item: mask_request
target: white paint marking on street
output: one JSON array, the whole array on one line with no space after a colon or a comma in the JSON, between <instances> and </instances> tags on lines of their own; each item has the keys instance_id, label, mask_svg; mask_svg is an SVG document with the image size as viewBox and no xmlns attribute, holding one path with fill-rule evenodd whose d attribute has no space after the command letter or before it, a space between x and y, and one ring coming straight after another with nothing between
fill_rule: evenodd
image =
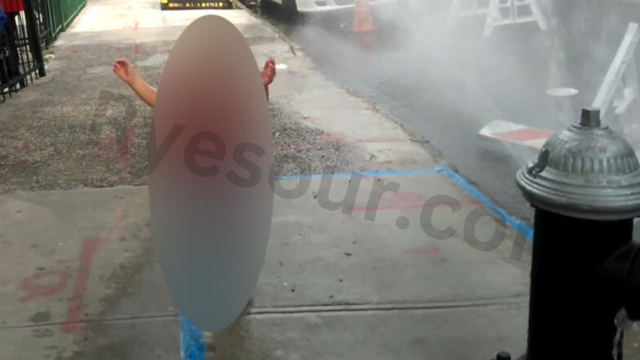
<instances>
[{"instance_id":1,"label":"white paint marking on street","mask_svg":"<svg viewBox=\"0 0 640 360\"><path fill-rule=\"evenodd\" d=\"M521 145L537 149L541 149L544 144L553 133L553 132L546 130L534 128L519 124L500 120L494 120L479 131L478 138L482 138L496 140L509 143Z\"/></svg>"},{"instance_id":2,"label":"white paint marking on street","mask_svg":"<svg viewBox=\"0 0 640 360\"><path fill-rule=\"evenodd\" d=\"M505 121L498 120L494 120L482 129L480 131L477 136L478 138L504 142L512 144L516 144L540 150L553 133L552 131L534 128L523 125ZM636 155L640 158L640 151L636 151Z\"/></svg>"}]
</instances>

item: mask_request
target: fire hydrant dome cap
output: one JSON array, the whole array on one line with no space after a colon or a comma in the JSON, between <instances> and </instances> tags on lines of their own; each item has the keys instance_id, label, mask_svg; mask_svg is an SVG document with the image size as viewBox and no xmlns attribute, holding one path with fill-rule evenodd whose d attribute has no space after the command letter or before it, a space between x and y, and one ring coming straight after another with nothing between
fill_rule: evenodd
<instances>
[{"instance_id":1,"label":"fire hydrant dome cap","mask_svg":"<svg viewBox=\"0 0 640 360\"><path fill-rule=\"evenodd\" d=\"M621 220L640 216L640 164L632 147L624 138L600 123L599 109L583 109L581 120L549 138L537 158L533 160L517 174L517 183L525 198L534 206L551 212L578 218L598 220Z\"/></svg>"}]
</instances>

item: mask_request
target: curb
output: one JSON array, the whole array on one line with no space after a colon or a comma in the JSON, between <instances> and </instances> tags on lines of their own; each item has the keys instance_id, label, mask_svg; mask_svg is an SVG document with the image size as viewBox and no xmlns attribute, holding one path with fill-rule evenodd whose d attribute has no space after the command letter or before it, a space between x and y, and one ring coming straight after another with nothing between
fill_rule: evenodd
<instances>
[{"instance_id":1,"label":"curb","mask_svg":"<svg viewBox=\"0 0 640 360\"><path fill-rule=\"evenodd\" d=\"M461 176L445 166L437 168L438 172L446 176L457 186L465 191L503 220L506 224L516 230L518 234L526 238L529 242L533 242L533 229L527 224L512 217L503 210L497 206L483 194L461 177Z\"/></svg>"}]
</instances>

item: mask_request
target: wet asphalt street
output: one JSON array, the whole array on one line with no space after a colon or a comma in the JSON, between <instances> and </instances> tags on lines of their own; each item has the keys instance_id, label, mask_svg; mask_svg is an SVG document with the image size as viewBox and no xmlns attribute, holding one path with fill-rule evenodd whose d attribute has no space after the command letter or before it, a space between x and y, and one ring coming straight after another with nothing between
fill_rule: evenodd
<instances>
[{"instance_id":1,"label":"wet asphalt street","mask_svg":"<svg viewBox=\"0 0 640 360\"><path fill-rule=\"evenodd\" d=\"M493 120L503 120L555 131L560 130L576 119L580 107L589 105L598 87L566 83L563 71L566 62L559 61L552 20L548 31L541 31L536 23L496 27L490 37L483 37L484 16L461 18L452 28L445 25L450 3L446 1L434 6L419 5L410 9L395 5L374 8L374 31L366 34L353 34L353 10L306 16L290 20L277 5L255 7L254 11L267 19L301 47L312 59L321 72L347 89L383 107L410 129L419 133L441 150L448 161L456 166L461 174L477 186L510 214L526 222L531 222L532 210L521 196L515 184L515 174L537 152L528 148L487 141L477 137L479 130ZM547 95L546 90L554 87L574 87L582 90L573 102L573 110L560 110L557 100ZM607 65L615 54L615 43L611 50L604 52L602 62ZM608 67L593 70L593 82L603 78ZM620 23L618 39L622 39L626 23Z\"/></svg>"}]
</instances>

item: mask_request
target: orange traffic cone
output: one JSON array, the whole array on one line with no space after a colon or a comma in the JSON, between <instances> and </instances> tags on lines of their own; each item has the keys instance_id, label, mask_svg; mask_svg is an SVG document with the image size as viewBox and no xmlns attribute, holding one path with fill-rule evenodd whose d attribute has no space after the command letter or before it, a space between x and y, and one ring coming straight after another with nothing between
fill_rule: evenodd
<instances>
[{"instance_id":1,"label":"orange traffic cone","mask_svg":"<svg viewBox=\"0 0 640 360\"><path fill-rule=\"evenodd\" d=\"M369 0L355 0L355 14L353 30L355 32L359 32L359 33L372 31L374 28L372 14L369 2Z\"/></svg>"}]
</instances>

